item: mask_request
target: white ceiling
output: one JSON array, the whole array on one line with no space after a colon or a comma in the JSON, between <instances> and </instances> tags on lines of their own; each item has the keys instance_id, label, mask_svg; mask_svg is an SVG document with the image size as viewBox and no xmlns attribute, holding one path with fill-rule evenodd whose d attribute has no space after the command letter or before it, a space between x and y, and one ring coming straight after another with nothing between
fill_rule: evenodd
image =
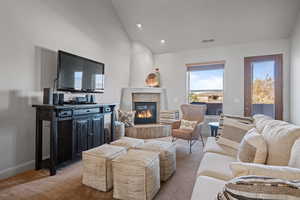
<instances>
[{"instance_id":1,"label":"white ceiling","mask_svg":"<svg viewBox=\"0 0 300 200\"><path fill-rule=\"evenodd\" d=\"M133 41L139 41L145 44L155 53L160 53L178 51L186 49L192 49L211 46L215 46L266 40L285 38L289 37L295 24L296 19L300 4L300 0L112 0L114 6L126 30ZM214 43L201 43L206 39L215 39ZM141 23L143 26L142 30L138 30L136 23ZM161 39L167 40L165 45L160 44Z\"/></svg>"}]
</instances>

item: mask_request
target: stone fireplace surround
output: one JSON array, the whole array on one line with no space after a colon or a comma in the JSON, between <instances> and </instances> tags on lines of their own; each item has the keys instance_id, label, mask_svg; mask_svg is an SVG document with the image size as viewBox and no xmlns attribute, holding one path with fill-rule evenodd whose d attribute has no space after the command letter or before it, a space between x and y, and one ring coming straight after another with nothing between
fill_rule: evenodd
<instances>
[{"instance_id":1,"label":"stone fireplace surround","mask_svg":"<svg viewBox=\"0 0 300 200\"><path fill-rule=\"evenodd\" d=\"M121 98L120 109L126 111L132 111L134 108L135 102L153 102L157 103L157 115L156 120L157 118L157 123L159 123L159 114L161 110L167 110L168 108L167 104L166 89L162 88L150 88L147 87L143 88L123 88L122 91Z\"/></svg>"}]
</instances>

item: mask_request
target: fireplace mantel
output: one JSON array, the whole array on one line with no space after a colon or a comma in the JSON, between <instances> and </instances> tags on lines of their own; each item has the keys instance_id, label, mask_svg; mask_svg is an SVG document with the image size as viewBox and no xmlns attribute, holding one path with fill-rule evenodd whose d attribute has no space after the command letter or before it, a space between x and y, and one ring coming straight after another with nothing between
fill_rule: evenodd
<instances>
[{"instance_id":1,"label":"fireplace mantel","mask_svg":"<svg viewBox=\"0 0 300 200\"><path fill-rule=\"evenodd\" d=\"M133 95L136 94L146 94L144 95L151 94L159 94L160 96L160 100L159 104L160 106L160 110L168 110L167 99L166 89L164 88L152 88L146 87L144 88L122 88L121 100L120 105L120 109L127 111L131 111L133 108Z\"/></svg>"}]
</instances>

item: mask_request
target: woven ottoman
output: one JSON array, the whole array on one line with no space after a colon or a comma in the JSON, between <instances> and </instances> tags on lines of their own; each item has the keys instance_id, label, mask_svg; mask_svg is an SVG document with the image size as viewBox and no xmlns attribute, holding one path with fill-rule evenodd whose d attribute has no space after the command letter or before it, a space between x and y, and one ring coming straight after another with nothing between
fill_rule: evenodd
<instances>
[{"instance_id":1,"label":"woven ottoman","mask_svg":"<svg viewBox=\"0 0 300 200\"><path fill-rule=\"evenodd\" d=\"M93 188L104 192L108 191L112 188L113 184L112 167L112 159L116 158L127 153L126 148L122 147L105 144L99 147L82 152L83 167L83 171L82 182L83 184Z\"/></svg>"},{"instance_id":2,"label":"woven ottoman","mask_svg":"<svg viewBox=\"0 0 300 200\"><path fill-rule=\"evenodd\" d=\"M128 153L117 158L112 161L113 171L113 183L114 185L113 196L116 199L129 200L151 200L156 194L160 188L160 179L159 158L159 154L155 152L146 151L138 150L129 150Z\"/></svg>"},{"instance_id":3,"label":"woven ottoman","mask_svg":"<svg viewBox=\"0 0 300 200\"><path fill-rule=\"evenodd\" d=\"M167 181L170 177L176 170L176 147L175 143L160 141L153 140L148 142L147 142L141 146L138 147L138 149L149 151L157 152L159 153L160 163L160 177L161 181Z\"/></svg>"},{"instance_id":4,"label":"woven ottoman","mask_svg":"<svg viewBox=\"0 0 300 200\"><path fill-rule=\"evenodd\" d=\"M127 137L123 137L115 141L110 143L112 145L120 146L124 147L128 150L129 149L135 148L143 144L144 144L144 140L140 139L133 138Z\"/></svg>"}]
</instances>

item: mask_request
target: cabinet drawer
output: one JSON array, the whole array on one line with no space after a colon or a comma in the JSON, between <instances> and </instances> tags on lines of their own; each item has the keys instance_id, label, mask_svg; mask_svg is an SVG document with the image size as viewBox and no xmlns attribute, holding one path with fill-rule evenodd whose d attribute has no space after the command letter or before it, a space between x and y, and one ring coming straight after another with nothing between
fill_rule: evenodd
<instances>
[{"instance_id":1,"label":"cabinet drawer","mask_svg":"<svg viewBox=\"0 0 300 200\"><path fill-rule=\"evenodd\" d=\"M92 108L90 109L82 109L74 110L74 115L81 115L90 114L99 113L100 112L100 108Z\"/></svg>"},{"instance_id":2,"label":"cabinet drawer","mask_svg":"<svg viewBox=\"0 0 300 200\"><path fill-rule=\"evenodd\" d=\"M59 117L71 117L72 115L72 111L70 110L66 110L64 111L60 111L58 114Z\"/></svg>"}]
</instances>

